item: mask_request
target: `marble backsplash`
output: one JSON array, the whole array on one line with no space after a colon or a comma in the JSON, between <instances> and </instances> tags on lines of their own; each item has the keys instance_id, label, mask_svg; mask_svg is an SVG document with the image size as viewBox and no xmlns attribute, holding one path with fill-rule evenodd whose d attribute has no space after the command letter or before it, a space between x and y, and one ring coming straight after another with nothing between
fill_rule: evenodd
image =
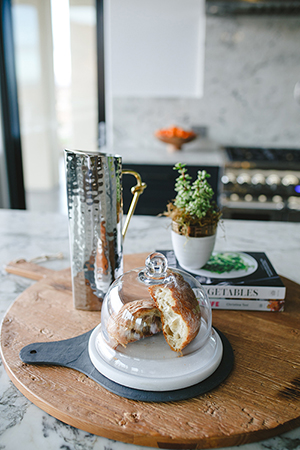
<instances>
[{"instance_id":1,"label":"marble backsplash","mask_svg":"<svg viewBox=\"0 0 300 450\"><path fill-rule=\"evenodd\" d=\"M163 144L156 140L153 135L156 129L174 124L186 127L197 126L206 126L210 140L217 144L300 148L300 104L294 98L295 83L300 82L300 16L254 16L207 17L204 80L204 96L200 98L114 98L112 102L113 120L113 144L115 148L162 148Z\"/></svg>"}]
</instances>

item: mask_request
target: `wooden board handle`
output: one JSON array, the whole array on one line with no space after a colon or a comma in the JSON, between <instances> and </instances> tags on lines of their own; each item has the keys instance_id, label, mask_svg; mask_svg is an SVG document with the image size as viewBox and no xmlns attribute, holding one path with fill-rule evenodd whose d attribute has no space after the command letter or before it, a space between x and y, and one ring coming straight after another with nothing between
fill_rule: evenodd
<instances>
[{"instance_id":1,"label":"wooden board handle","mask_svg":"<svg viewBox=\"0 0 300 450\"><path fill-rule=\"evenodd\" d=\"M24 259L20 259L9 262L5 268L7 272L27 278L38 281L46 277L52 276L59 272L51 269L49 269ZM124 272L140 266L143 266L148 253L141 253L139 254L134 254L126 255L126 258L124 260Z\"/></svg>"},{"instance_id":2,"label":"wooden board handle","mask_svg":"<svg viewBox=\"0 0 300 450\"><path fill-rule=\"evenodd\" d=\"M13 261L9 262L5 268L7 272L27 278L38 281L48 276L51 276L55 271L48 269L37 264L20 259L21 260Z\"/></svg>"}]
</instances>

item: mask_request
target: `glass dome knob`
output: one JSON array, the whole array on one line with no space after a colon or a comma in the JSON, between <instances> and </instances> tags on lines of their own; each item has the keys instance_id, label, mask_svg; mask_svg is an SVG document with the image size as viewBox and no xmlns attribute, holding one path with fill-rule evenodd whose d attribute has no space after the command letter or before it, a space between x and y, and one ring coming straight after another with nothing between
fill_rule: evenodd
<instances>
[{"instance_id":1,"label":"glass dome knob","mask_svg":"<svg viewBox=\"0 0 300 450\"><path fill-rule=\"evenodd\" d=\"M154 277L159 276L159 278L165 274L168 266L166 257L160 253L154 253L150 254L147 258L145 262L146 267L146 271L149 276Z\"/></svg>"},{"instance_id":2,"label":"glass dome knob","mask_svg":"<svg viewBox=\"0 0 300 450\"><path fill-rule=\"evenodd\" d=\"M142 282L146 284L151 284L154 282L158 282L165 279L167 276L167 271L168 265L167 258L163 254L156 252L150 254L147 258L145 262L145 269L140 272L139 277Z\"/></svg>"}]
</instances>

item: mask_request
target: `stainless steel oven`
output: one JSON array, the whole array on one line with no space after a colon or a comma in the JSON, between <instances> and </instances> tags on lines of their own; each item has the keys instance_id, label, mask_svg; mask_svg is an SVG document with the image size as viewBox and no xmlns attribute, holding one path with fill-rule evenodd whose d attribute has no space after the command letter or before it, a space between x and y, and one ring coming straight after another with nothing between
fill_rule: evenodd
<instances>
[{"instance_id":1,"label":"stainless steel oven","mask_svg":"<svg viewBox=\"0 0 300 450\"><path fill-rule=\"evenodd\" d=\"M240 147L225 147L226 155L226 161L221 176L220 198L219 202L224 211L223 218L287 221L300 221L300 149L291 149Z\"/></svg>"},{"instance_id":2,"label":"stainless steel oven","mask_svg":"<svg viewBox=\"0 0 300 450\"><path fill-rule=\"evenodd\" d=\"M245 14L248 15L295 15L300 13L300 0L206 0L206 14L216 16Z\"/></svg>"}]
</instances>

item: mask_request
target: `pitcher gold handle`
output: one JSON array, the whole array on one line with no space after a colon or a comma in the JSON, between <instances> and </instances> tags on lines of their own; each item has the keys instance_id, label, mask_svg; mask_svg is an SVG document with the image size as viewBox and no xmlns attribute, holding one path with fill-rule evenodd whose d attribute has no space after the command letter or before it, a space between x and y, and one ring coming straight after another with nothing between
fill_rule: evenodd
<instances>
[{"instance_id":1,"label":"pitcher gold handle","mask_svg":"<svg viewBox=\"0 0 300 450\"><path fill-rule=\"evenodd\" d=\"M133 170L129 169L123 169L121 174L129 174L134 175L137 181L137 184L131 188L131 192L133 196L127 215L122 231L122 235L123 239L124 240L131 218L134 213L139 197L147 186L146 183L142 182L140 174Z\"/></svg>"}]
</instances>

